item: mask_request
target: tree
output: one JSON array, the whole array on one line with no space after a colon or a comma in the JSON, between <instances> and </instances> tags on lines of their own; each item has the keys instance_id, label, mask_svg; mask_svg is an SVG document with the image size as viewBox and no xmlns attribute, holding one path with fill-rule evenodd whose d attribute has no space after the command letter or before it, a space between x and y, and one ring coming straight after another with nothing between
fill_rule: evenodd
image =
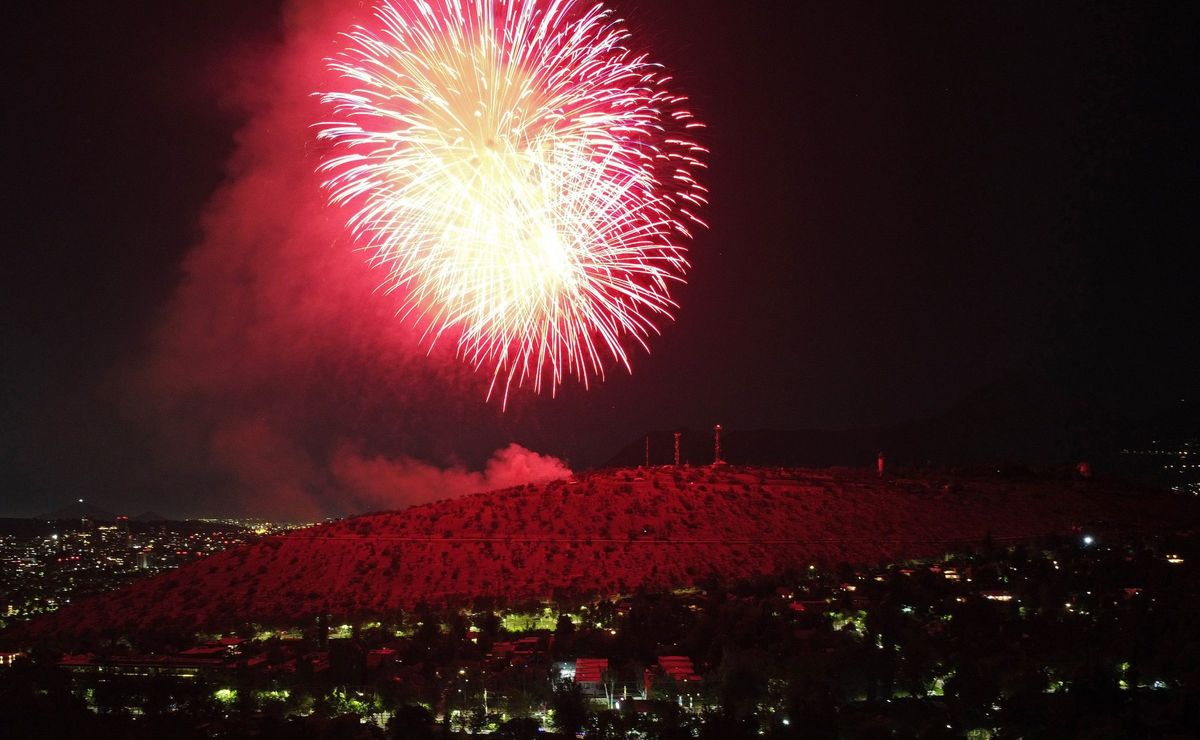
<instances>
[{"instance_id":1,"label":"tree","mask_svg":"<svg viewBox=\"0 0 1200 740\"><path fill-rule=\"evenodd\" d=\"M724 717L739 721L753 719L759 699L766 693L767 681L763 671L763 658L760 654L738 653L730 651L725 655L716 678L719 702Z\"/></svg>"},{"instance_id":2,"label":"tree","mask_svg":"<svg viewBox=\"0 0 1200 740\"><path fill-rule=\"evenodd\" d=\"M329 663L332 679L336 685L358 685L362 683L365 670L365 652L356 640L335 640L329 648Z\"/></svg>"},{"instance_id":3,"label":"tree","mask_svg":"<svg viewBox=\"0 0 1200 740\"><path fill-rule=\"evenodd\" d=\"M570 617L566 614L560 614L557 620L555 631L556 639L564 639L573 634L575 630L575 626Z\"/></svg>"},{"instance_id":4,"label":"tree","mask_svg":"<svg viewBox=\"0 0 1200 740\"><path fill-rule=\"evenodd\" d=\"M622 740L630 735L630 728L625 718L621 713L611 710L593 713L588 719L585 735L589 739L594 738L598 740Z\"/></svg>"},{"instance_id":5,"label":"tree","mask_svg":"<svg viewBox=\"0 0 1200 740\"><path fill-rule=\"evenodd\" d=\"M702 723L699 737L703 740L751 740L757 737L756 726L750 718L739 719L724 711L711 714L706 714Z\"/></svg>"},{"instance_id":6,"label":"tree","mask_svg":"<svg viewBox=\"0 0 1200 740\"><path fill-rule=\"evenodd\" d=\"M514 718L500 725L493 737L503 740L535 740L539 737L540 728L537 722L530 718Z\"/></svg>"},{"instance_id":7,"label":"tree","mask_svg":"<svg viewBox=\"0 0 1200 740\"><path fill-rule=\"evenodd\" d=\"M587 708L579 685L570 680L560 680L555 682L554 690L551 699L551 704L554 727L560 732L569 737L574 737L582 727L587 719Z\"/></svg>"},{"instance_id":8,"label":"tree","mask_svg":"<svg viewBox=\"0 0 1200 740\"><path fill-rule=\"evenodd\" d=\"M431 740L435 737L434 724L435 718L429 710L419 705L408 705L398 708L388 724L389 735L396 740Z\"/></svg>"},{"instance_id":9,"label":"tree","mask_svg":"<svg viewBox=\"0 0 1200 740\"><path fill-rule=\"evenodd\" d=\"M69 682L65 673L56 669L54 662L57 656L42 655L39 650L30 658L20 659L11 667L0 671L0 735L15 740L32 740L51 737L89 737L91 729L96 726L98 719L88 711L83 701L71 694Z\"/></svg>"}]
</instances>

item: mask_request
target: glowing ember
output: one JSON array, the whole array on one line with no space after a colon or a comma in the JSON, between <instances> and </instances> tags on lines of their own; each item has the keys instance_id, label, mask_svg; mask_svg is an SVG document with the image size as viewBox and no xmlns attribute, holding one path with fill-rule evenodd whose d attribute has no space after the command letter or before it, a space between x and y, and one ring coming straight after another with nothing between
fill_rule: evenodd
<instances>
[{"instance_id":1,"label":"glowing ember","mask_svg":"<svg viewBox=\"0 0 1200 740\"><path fill-rule=\"evenodd\" d=\"M552 393L567 375L602 378L609 361L630 367L626 344L641 345L674 308L669 286L685 277L688 223L702 224L695 213L705 202L705 190L694 178L706 150L687 139L687 131L703 126L683 107L686 99L669 91L663 69L629 49L630 35L604 7L532 0L442 0L404 2L387 0L376 8L372 27L357 27L347 34L347 48L329 62L341 88L321 95L334 114L317 128L332 152L321 165L331 203L350 207L349 227L375 263L388 269L387 288L405 290L404 316L421 327L429 346L446 334L467 362L492 371L489 392L530 381L536 391L548 380Z\"/></svg>"}]
</instances>

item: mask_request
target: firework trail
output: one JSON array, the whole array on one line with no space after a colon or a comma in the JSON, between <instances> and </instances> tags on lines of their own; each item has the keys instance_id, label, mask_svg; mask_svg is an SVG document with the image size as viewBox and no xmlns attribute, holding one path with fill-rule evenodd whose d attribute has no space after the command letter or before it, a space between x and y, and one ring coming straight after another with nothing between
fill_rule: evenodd
<instances>
[{"instance_id":1,"label":"firework trail","mask_svg":"<svg viewBox=\"0 0 1200 740\"><path fill-rule=\"evenodd\" d=\"M329 152L320 166L331 204L349 208L349 228L375 264L388 270L386 288L405 291L403 316L420 327L429 347L445 336L467 363L492 372L488 395L530 382L537 392L548 382L552 393L568 374L586 384L614 361L631 368L626 344L642 345L676 307L669 290L688 269L685 244L707 193L695 176L707 151L689 139L689 132L702 126L685 107L686 99L668 89L670 79L662 68L629 48L629 34L604 6L561 0L386 0L376 7L372 22L345 34L346 48L328 62L338 81L320 96L332 115L316 127Z\"/></svg>"}]
</instances>

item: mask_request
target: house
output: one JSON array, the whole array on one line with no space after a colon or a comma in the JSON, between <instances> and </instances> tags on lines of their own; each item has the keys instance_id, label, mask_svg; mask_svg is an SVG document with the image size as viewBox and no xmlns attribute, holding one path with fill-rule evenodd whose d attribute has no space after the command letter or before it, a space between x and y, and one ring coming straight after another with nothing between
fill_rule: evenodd
<instances>
[{"instance_id":1,"label":"house","mask_svg":"<svg viewBox=\"0 0 1200 740\"><path fill-rule=\"evenodd\" d=\"M985 599L992 601L1005 602L1013 601L1013 596L1010 591L1002 590L982 590L977 593Z\"/></svg>"},{"instance_id":2,"label":"house","mask_svg":"<svg viewBox=\"0 0 1200 740\"><path fill-rule=\"evenodd\" d=\"M526 637L517 640L513 652L516 656L532 656L541 650L540 637Z\"/></svg>"},{"instance_id":3,"label":"house","mask_svg":"<svg viewBox=\"0 0 1200 740\"><path fill-rule=\"evenodd\" d=\"M809 612L819 614L823 613L829 609L830 605L828 601L824 599L795 599L789 605L789 609L795 612Z\"/></svg>"},{"instance_id":4,"label":"house","mask_svg":"<svg viewBox=\"0 0 1200 740\"><path fill-rule=\"evenodd\" d=\"M228 649L225 645L221 645L206 644L184 650L178 654L189 658L221 658L227 655Z\"/></svg>"},{"instance_id":5,"label":"house","mask_svg":"<svg viewBox=\"0 0 1200 740\"><path fill-rule=\"evenodd\" d=\"M579 686L584 696L594 698L601 698L606 696L604 680L608 671L608 660L604 658L580 658L575 661L575 672L573 680L575 684Z\"/></svg>"},{"instance_id":6,"label":"house","mask_svg":"<svg viewBox=\"0 0 1200 740\"><path fill-rule=\"evenodd\" d=\"M664 674L679 682L700 681L700 676L696 672L691 659L683 656L658 656L659 667Z\"/></svg>"},{"instance_id":7,"label":"house","mask_svg":"<svg viewBox=\"0 0 1200 740\"><path fill-rule=\"evenodd\" d=\"M11 666L18 659L26 654L22 652L0 652L0 666Z\"/></svg>"},{"instance_id":8,"label":"house","mask_svg":"<svg viewBox=\"0 0 1200 740\"><path fill-rule=\"evenodd\" d=\"M379 648L368 651L366 658L365 666L369 670L374 670L391 663L395 660L396 650L389 648Z\"/></svg>"},{"instance_id":9,"label":"house","mask_svg":"<svg viewBox=\"0 0 1200 740\"><path fill-rule=\"evenodd\" d=\"M648 669L643 673L644 691L649 696L656 679L666 682L669 687L672 682L678 687L681 693L688 693L688 684L698 684L702 679L697 673L690 658L682 656L659 656L657 665L652 669Z\"/></svg>"}]
</instances>

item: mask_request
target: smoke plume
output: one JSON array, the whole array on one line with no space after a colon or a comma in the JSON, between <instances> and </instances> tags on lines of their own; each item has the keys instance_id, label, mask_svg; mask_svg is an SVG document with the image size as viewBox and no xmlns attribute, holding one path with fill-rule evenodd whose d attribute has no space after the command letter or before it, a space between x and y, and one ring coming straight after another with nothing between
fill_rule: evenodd
<instances>
[{"instance_id":1,"label":"smoke plume","mask_svg":"<svg viewBox=\"0 0 1200 740\"><path fill-rule=\"evenodd\" d=\"M378 288L385 275L370 268L343 230L344 215L326 207L314 169L320 153L312 126L323 113L313 92L323 88L324 62L341 32L364 10L342 0L294 0L285 9L283 42L244 53L216 71L224 97L211 103L233 107L244 115L224 183L212 197L201 220L201 237L182 264L182 277L141 359L120 378L128 400L155 432L152 451L168 468L185 470L196 487L196 511L217 509L299 518L401 506L469 492L569 475L564 463L508 443L500 431L496 405L483 403L485 379L473 376L444 346L430 351L396 318L400 298ZM470 472L460 459L479 460L498 447L481 472Z\"/></svg>"},{"instance_id":2,"label":"smoke plume","mask_svg":"<svg viewBox=\"0 0 1200 740\"><path fill-rule=\"evenodd\" d=\"M395 508L397 501L412 504L428 502L451 496L503 488L525 483L538 483L570 477L571 472L560 459L540 455L514 443L493 453L482 472L470 471L460 467L441 468L416 460L404 458L365 457L349 448L340 450L333 459L332 473L356 510Z\"/></svg>"}]
</instances>

